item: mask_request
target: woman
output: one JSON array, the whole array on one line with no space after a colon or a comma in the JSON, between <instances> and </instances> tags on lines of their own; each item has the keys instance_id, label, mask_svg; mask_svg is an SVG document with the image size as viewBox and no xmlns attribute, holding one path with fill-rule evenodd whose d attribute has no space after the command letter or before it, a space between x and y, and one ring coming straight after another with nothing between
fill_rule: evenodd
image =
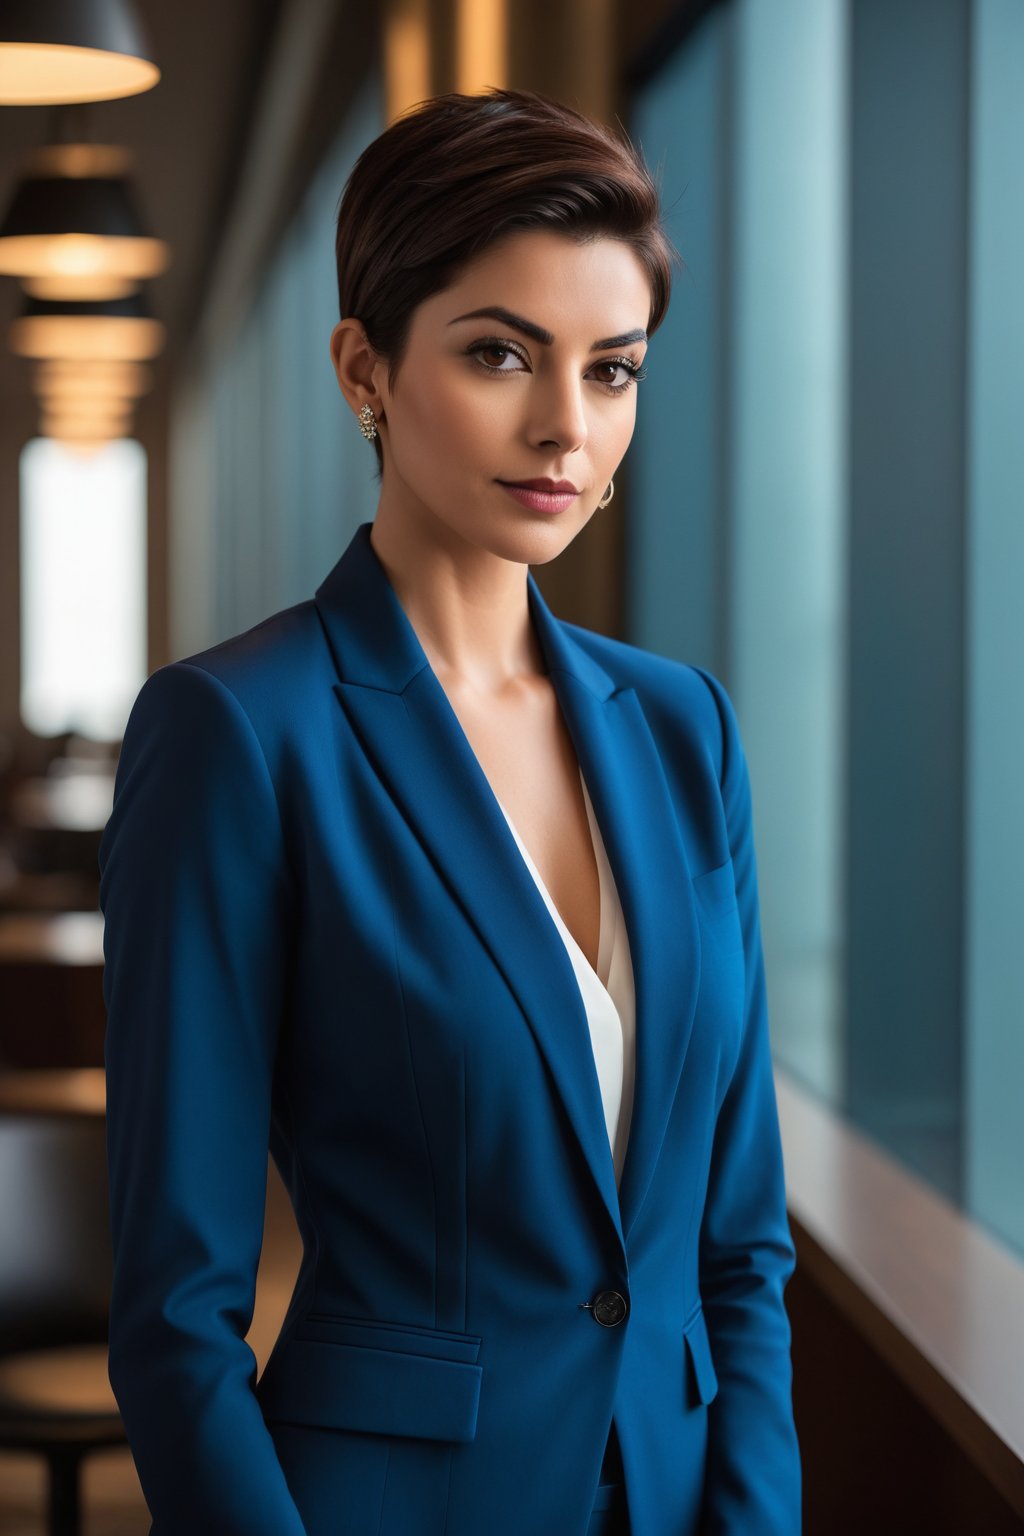
<instances>
[{"instance_id":1,"label":"woman","mask_svg":"<svg viewBox=\"0 0 1024 1536\"><path fill-rule=\"evenodd\" d=\"M106 960L109 1151L115 1260L109 1368L158 1536L613 1536L796 1536L801 1522L784 1287L793 1266L771 1066L747 770L731 701L714 675L556 619L528 569L556 558L606 503L632 434L647 342L666 312L674 251L659 224L657 190L633 145L566 107L531 92L436 97L395 122L357 161L340 205L337 252L342 317L330 344L342 396L378 455L380 502L312 598L148 678L127 725L101 861ZM261 1241L268 1143L293 1200L305 1256L280 1337L260 1381L247 1342Z\"/></svg>"}]
</instances>

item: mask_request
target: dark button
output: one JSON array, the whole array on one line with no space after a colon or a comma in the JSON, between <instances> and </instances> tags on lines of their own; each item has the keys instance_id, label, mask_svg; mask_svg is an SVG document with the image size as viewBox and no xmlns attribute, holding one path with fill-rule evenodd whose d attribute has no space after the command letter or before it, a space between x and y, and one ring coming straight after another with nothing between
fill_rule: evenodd
<instances>
[{"instance_id":1,"label":"dark button","mask_svg":"<svg viewBox=\"0 0 1024 1536\"><path fill-rule=\"evenodd\" d=\"M616 1326L627 1316L628 1306L625 1298L616 1291L606 1290L596 1294L592 1302L592 1313L596 1321L603 1326L608 1327Z\"/></svg>"}]
</instances>

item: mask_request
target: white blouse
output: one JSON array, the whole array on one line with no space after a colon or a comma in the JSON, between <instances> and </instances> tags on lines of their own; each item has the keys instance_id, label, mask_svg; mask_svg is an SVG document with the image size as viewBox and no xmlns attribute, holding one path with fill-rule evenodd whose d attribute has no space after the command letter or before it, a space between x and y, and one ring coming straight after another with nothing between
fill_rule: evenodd
<instances>
[{"instance_id":1,"label":"white blouse","mask_svg":"<svg viewBox=\"0 0 1024 1536\"><path fill-rule=\"evenodd\" d=\"M635 1000L633 971L625 922L615 880L581 769L580 775L599 875L600 893L600 927L598 967L596 972L562 919L505 806L498 801L527 866L534 879L566 947L575 972L587 1016L617 1183L621 1180L633 1100L635 1061Z\"/></svg>"}]
</instances>

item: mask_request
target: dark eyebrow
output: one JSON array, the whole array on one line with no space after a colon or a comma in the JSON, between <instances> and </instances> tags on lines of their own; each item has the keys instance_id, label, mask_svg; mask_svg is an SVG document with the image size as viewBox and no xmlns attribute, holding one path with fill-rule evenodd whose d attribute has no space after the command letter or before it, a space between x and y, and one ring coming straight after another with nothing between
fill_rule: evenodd
<instances>
[{"instance_id":1,"label":"dark eyebrow","mask_svg":"<svg viewBox=\"0 0 1024 1536\"><path fill-rule=\"evenodd\" d=\"M449 321L449 325L464 320L487 317L499 320L508 327L519 330L536 341L549 347L556 340L551 332L500 306L488 306L473 311ZM596 341L591 346L591 351L619 347L648 339L645 329L637 329L620 335Z\"/></svg>"}]
</instances>

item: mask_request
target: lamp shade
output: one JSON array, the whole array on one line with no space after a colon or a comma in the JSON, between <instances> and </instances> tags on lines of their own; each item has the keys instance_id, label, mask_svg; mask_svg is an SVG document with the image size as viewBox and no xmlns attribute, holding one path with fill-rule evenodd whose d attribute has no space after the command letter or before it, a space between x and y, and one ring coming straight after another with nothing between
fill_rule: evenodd
<instances>
[{"instance_id":1,"label":"lamp shade","mask_svg":"<svg viewBox=\"0 0 1024 1536\"><path fill-rule=\"evenodd\" d=\"M108 438L127 435L133 425L130 415L125 417L85 418L80 419L70 416L42 414L37 427L40 435L69 439L87 439Z\"/></svg>"},{"instance_id":2,"label":"lamp shade","mask_svg":"<svg viewBox=\"0 0 1024 1536\"><path fill-rule=\"evenodd\" d=\"M165 338L164 326L149 316L139 294L128 298L103 302L64 302L27 298L20 316L12 322L9 333L10 347L15 354L39 360L54 359L107 361L147 361L162 351Z\"/></svg>"},{"instance_id":3,"label":"lamp shade","mask_svg":"<svg viewBox=\"0 0 1024 1536\"><path fill-rule=\"evenodd\" d=\"M135 397L90 391L77 395L64 393L43 395L38 398L41 410L83 417L107 416L129 413L134 409Z\"/></svg>"},{"instance_id":4,"label":"lamp shade","mask_svg":"<svg viewBox=\"0 0 1024 1536\"><path fill-rule=\"evenodd\" d=\"M149 90L161 78L130 0L9 0L0 9L0 104L13 105L84 102L121 98Z\"/></svg>"},{"instance_id":5,"label":"lamp shade","mask_svg":"<svg viewBox=\"0 0 1024 1536\"><path fill-rule=\"evenodd\" d=\"M132 362L103 362L58 360L40 362L34 370L32 382L36 395L49 401L97 397L135 399L149 392L153 384L152 368L144 364Z\"/></svg>"},{"instance_id":6,"label":"lamp shade","mask_svg":"<svg viewBox=\"0 0 1024 1536\"><path fill-rule=\"evenodd\" d=\"M70 144L50 146L30 164L29 173L19 182L0 226L0 273L30 281L33 296L54 299L99 299L123 297L136 284L165 270L170 258L168 245L149 236L140 217L129 180L118 171L131 160L115 146Z\"/></svg>"},{"instance_id":7,"label":"lamp shade","mask_svg":"<svg viewBox=\"0 0 1024 1536\"><path fill-rule=\"evenodd\" d=\"M74 278L58 277L23 277L20 282L24 292L35 298L57 300L76 299L98 301L112 300L129 296L139 287L139 280L116 277L99 273Z\"/></svg>"},{"instance_id":8,"label":"lamp shade","mask_svg":"<svg viewBox=\"0 0 1024 1536\"><path fill-rule=\"evenodd\" d=\"M100 446L113 440L130 435L130 423L122 424L78 424L71 422L56 421L50 422L40 421L39 426L39 436L52 438L71 447Z\"/></svg>"},{"instance_id":9,"label":"lamp shade","mask_svg":"<svg viewBox=\"0 0 1024 1536\"><path fill-rule=\"evenodd\" d=\"M57 435L61 432L78 432L84 435L90 432L121 432L131 425L132 410L79 411L46 409L40 415L40 429L44 435Z\"/></svg>"}]
</instances>

